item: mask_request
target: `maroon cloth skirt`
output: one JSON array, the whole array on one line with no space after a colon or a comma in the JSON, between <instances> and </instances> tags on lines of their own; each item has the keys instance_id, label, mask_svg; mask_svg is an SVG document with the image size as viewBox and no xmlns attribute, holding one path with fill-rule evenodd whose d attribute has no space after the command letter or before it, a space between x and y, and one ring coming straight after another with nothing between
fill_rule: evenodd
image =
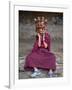
<instances>
[{"instance_id":1,"label":"maroon cloth skirt","mask_svg":"<svg viewBox=\"0 0 72 90\"><path fill-rule=\"evenodd\" d=\"M38 48L38 49L30 53L26 58L25 65L24 64L24 69L30 70L28 69L33 69L33 67L35 67L43 69L51 69L55 70L56 68L56 58L54 54L49 51L47 50L49 49L42 48Z\"/></svg>"}]
</instances>

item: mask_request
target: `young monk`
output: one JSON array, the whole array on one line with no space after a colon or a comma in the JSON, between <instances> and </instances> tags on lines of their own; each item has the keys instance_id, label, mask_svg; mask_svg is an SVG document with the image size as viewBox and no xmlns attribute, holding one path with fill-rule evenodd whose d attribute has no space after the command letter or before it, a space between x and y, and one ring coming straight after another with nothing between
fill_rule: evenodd
<instances>
[{"instance_id":1,"label":"young monk","mask_svg":"<svg viewBox=\"0 0 72 90\"><path fill-rule=\"evenodd\" d=\"M32 50L29 55L27 55L25 64L24 68L26 69L33 70L33 74L32 72L31 77L35 77L41 74L40 70L39 72L39 67L41 69L48 70L48 76L50 76L50 78L53 74L53 73L56 69L56 58L54 54L50 51L50 48L51 44L50 46L51 42L50 44L51 40L49 33L46 31L47 25L47 19L46 19L43 17L37 17L37 19L35 19L36 33L37 31L36 39Z\"/></svg>"}]
</instances>

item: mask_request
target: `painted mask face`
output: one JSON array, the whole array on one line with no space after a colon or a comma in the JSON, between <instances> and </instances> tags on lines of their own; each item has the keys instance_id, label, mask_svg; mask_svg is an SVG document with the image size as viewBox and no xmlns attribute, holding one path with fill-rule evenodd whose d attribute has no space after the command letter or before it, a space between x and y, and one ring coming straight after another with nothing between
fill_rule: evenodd
<instances>
[{"instance_id":1,"label":"painted mask face","mask_svg":"<svg viewBox=\"0 0 72 90\"><path fill-rule=\"evenodd\" d=\"M45 31L45 28L47 24L47 19L46 19L43 17L37 17L37 19L35 19L36 32L40 33L41 34L45 33L46 29Z\"/></svg>"},{"instance_id":2,"label":"painted mask face","mask_svg":"<svg viewBox=\"0 0 72 90\"><path fill-rule=\"evenodd\" d=\"M45 33L45 30L41 28L42 29L38 29L38 33L43 34Z\"/></svg>"},{"instance_id":3,"label":"painted mask face","mask_svg":"<svg viewBox=\"0 0 72 90\"><path fill-rule=\"evenodd\" d=\"M45 32L45 26L43 22L39 22L38 24L37 22L36 28L37 32L41 34Z\"/></svg>"}]
</instances>

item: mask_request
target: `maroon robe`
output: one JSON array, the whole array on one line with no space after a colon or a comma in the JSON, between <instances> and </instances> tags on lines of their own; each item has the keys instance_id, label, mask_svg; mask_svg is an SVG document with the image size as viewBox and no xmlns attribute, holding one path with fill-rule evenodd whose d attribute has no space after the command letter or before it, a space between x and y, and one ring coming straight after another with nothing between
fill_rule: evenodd
<instances>
[{"instance_id":1,"label":"maroon robe","mask_svg":"<svg viewBox=\"0 0 72 90\"><path fill-rule=\"evenodd\" d=\"M42 44L41 47L38 47L38 38L36 35L36 40L33 48L29 55L27 55L24 68L28 70L30 69L34 69L32 68L35 67L43 69L51 69L55 70L56 68L56 59L55 55L51 52L50 51L50 44L51 38L50 40L50 36L46 31L45 36L45 42L46 42L48 46L49 47L45 48L44 48Z\"/></svg>"}]
</instances>

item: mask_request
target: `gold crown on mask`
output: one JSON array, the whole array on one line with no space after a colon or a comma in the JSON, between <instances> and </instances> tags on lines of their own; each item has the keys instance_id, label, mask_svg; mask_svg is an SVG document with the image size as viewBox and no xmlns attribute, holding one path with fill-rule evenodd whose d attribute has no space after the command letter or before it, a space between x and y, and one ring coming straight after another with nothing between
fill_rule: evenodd
<instances>
[{"instance_id":1,"label":"gold crown on mask","mask_svg":"<svg viewBox=\"0 0 72 90\"><path fill-rule=\"evenodd\" d=\"M47 19L44 18L46 17L38 17L34 19L36 28L36 32L37 31L40 29L44 29L44 31L47 25Z\"/></svg>"}]
</instances>

